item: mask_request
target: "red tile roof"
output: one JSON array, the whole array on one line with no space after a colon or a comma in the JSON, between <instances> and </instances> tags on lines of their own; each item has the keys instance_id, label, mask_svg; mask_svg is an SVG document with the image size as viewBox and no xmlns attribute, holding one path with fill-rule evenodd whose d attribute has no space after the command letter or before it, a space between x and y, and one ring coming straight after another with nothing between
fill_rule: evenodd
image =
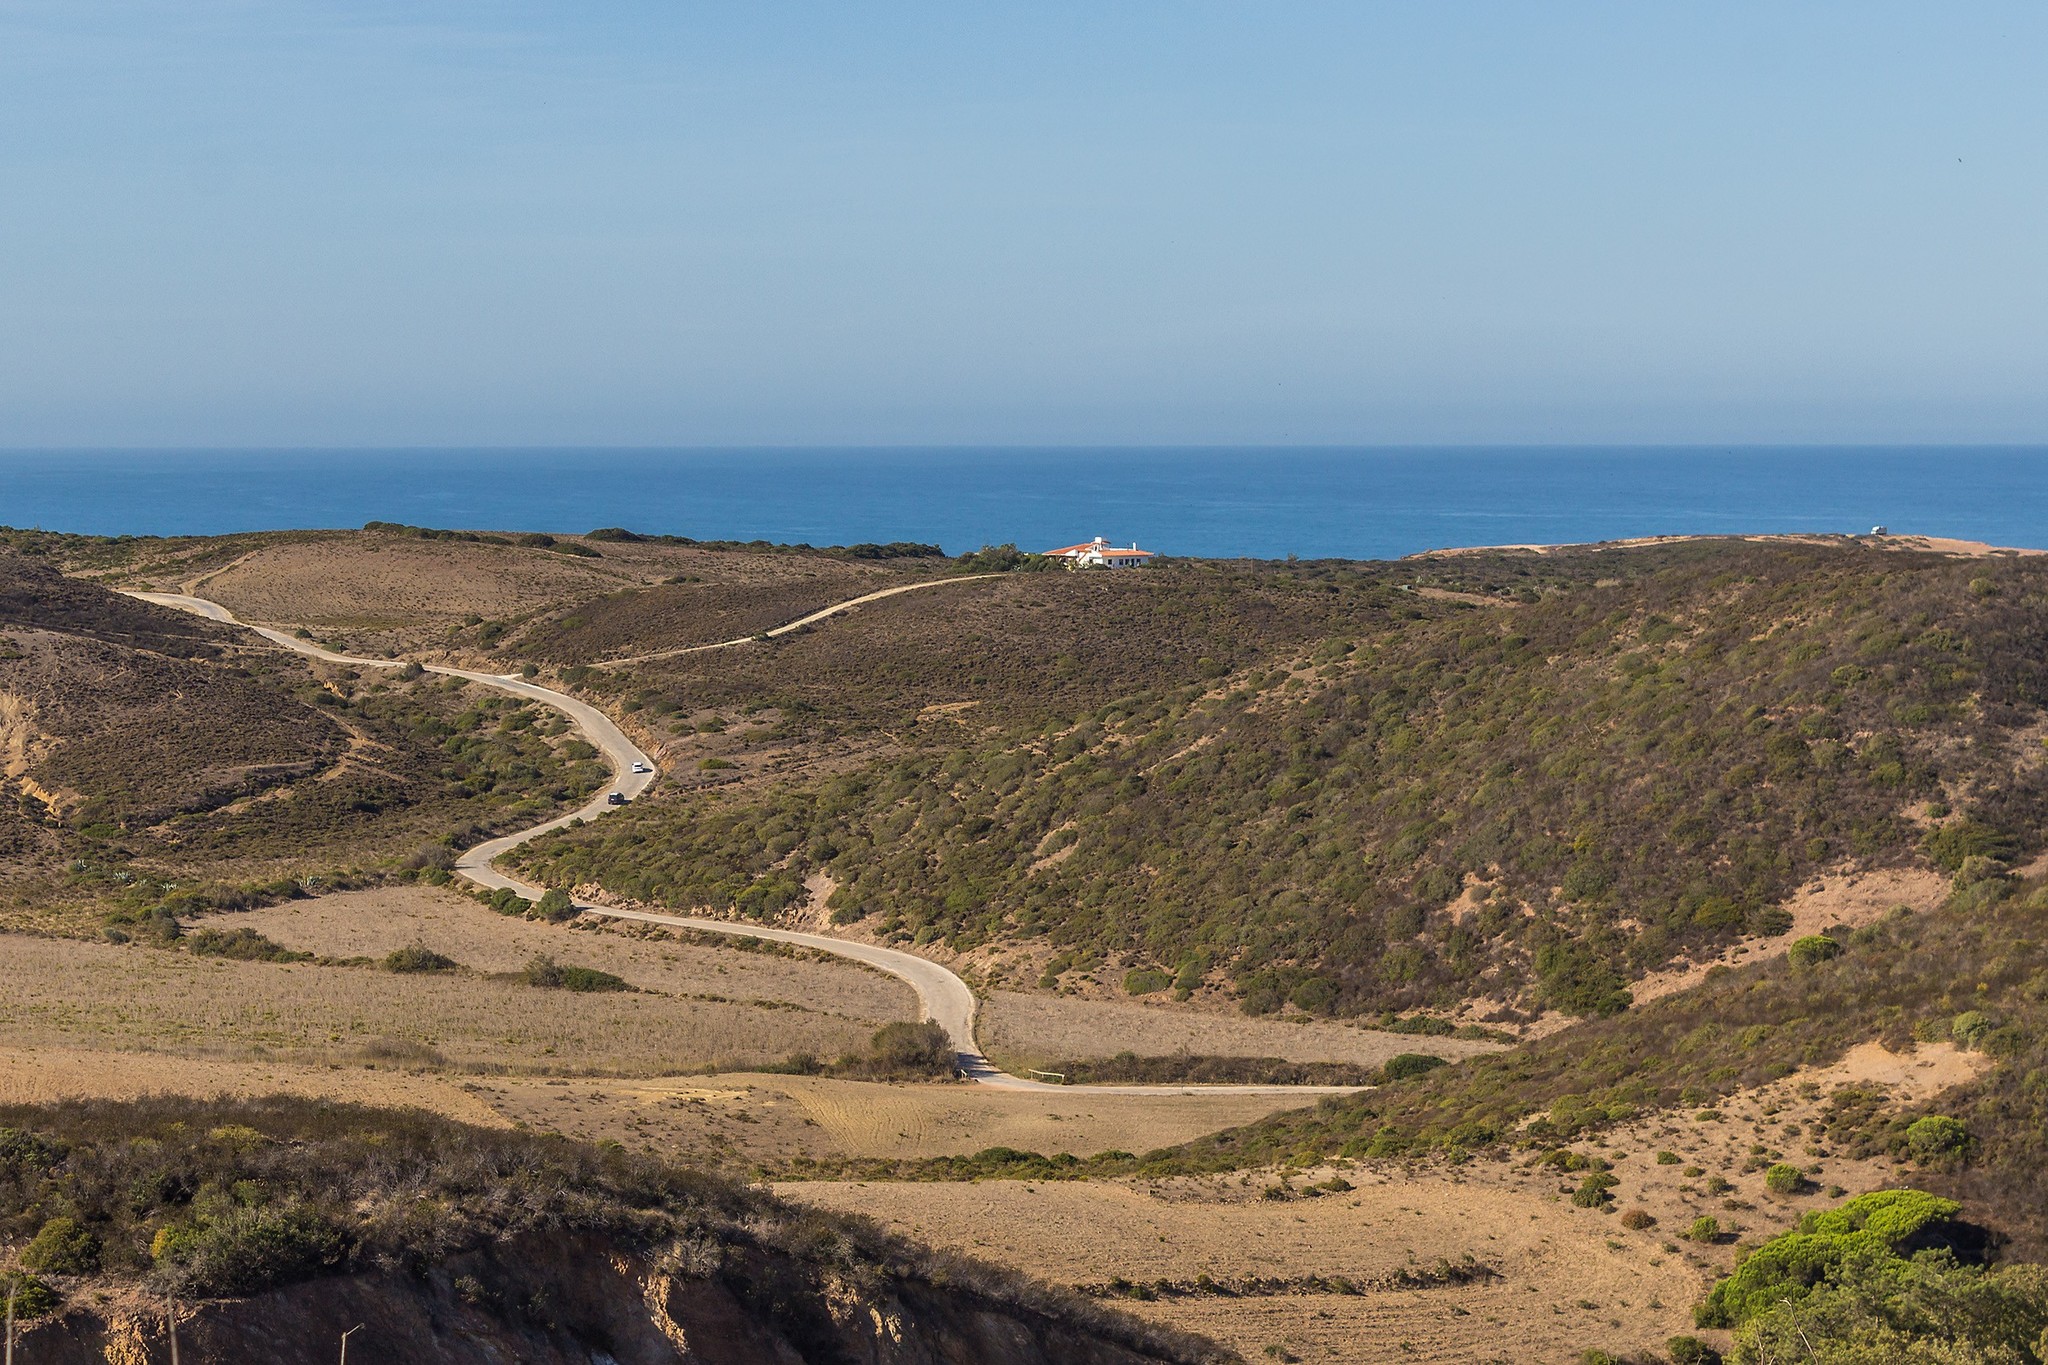
<instances>
[{"instance_id":1,"label":"red tile roof","mask_svg":"<svg viewBox=\"0 0 2048 1365\"><path fill-rule=\"evenodd\" d=\"M1123 548L1091 542L1045 551L1046 557L1079 555L1091 551L1098 550L1106 556L1139 557L1152 557L1155 552L1138 549L1134 547Z\"/></svg>"}]
</instances>

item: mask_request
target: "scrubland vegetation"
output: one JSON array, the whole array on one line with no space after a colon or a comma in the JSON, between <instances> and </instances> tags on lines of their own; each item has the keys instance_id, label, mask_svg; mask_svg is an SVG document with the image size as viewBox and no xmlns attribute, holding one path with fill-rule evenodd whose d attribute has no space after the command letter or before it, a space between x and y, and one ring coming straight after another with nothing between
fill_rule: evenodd
<instances>
[{"instance_id":1,"label":"scrubland vegetation","mask_svg":"<svg viewBox=\"0 0 2048 1365\"><path fill-rule=\"evenodd\" d=\"M1776 904L1823 867L2016 857L2036 847L2048 797L2037 727L2048 680L2048 570L2030 561L1971 562L1861 550L1734 543L1570 556L1521 564L1459 561L1458 575L1526 573L1519 597L1479 608L1392 591L1394 567L1195 568L1073 588L1058 626L1018 601L1038 580L1004 583L1008 630L834 632L835 648L794 646L733 666L724 686L780 696L783 729L845 728L943 701L976 701L968 721L933 733L899 729L890 756L824 779L644 801L622 817L528 846L522 865L557 885L593 881L655 903L767 917L795 904L813 872L834 879L833 915L901 941L1015 951L1042 987L1108 969L1130 989L1227 987L1247 1010L1353 1014L1491 1000L1504 1019L1545 1007L1593 1017L1625 1009L1635 974L1788 925ZM1905 816L1919 802L1932 830Z\"/></svg>"},{"instance_id":2,"label":"scrubland vegetation","mask_svg":"<svg viewBox=\"0 0 2048 1365\"><path fill-rule=\"evenodd\" d=\"M17 907L45 911L66 905L111 909L122 932L175 933L176 917L196 910L260 904L380 876L442 876L461 842L535 819L585 796L606 778L603 766L557 714L451 679L394 677L315 665L248 642L246 634L70 579L15 556L0 554L0 626L14 646L0 662L0 747L8 751L0 820L5 885Z\"/></svg>"},{"instance_id":3,"label":"scrubland vegetation","mask_svg":"<svg viewBox=\"0 0 2048 1365\"><path fill-rule=\"evenodd\" d=\"M830 1303L851 1293L913 1296L918 1289L1124 1347L1152 1360L1217 1359L1208 1348L1040 1286L1015 1273L915 1247L858 1218L793 1207L764 1192L609 1147L453 1124L415 1112L274 1099L237 1103L163 1100L0 1109L0 1229L25 1251L16 1309L25 1316L57 1308L67 1293L135 1283L187 1297L254 1294L320 1276L373 1271L407 1271L415 1282L466 1251L542 1236L599 1258L626 1254L661 1260L676 1279L715 1284L811 1359L843 1350ZM516 1316L521 1309L489 1283L472 1281L462 1294L469 1303Z\"/></svg>"},{"instance_id":4,"label":"scrubland vegetation","mask_svg":"<svg viewBox=\"0 0 2048 1365\"><path fill-rule=\"evenodd\" d=\"M1555 1208L1694 1260L1733 1255L1759 1199L1790 1220L1838 1176L1820 1162L1885 1157L1917 1188L1851 1200L1743 1253L1699 1307L1700 1331L1732 1331L1735 1359L2040 1361L2048 1293L2026 1258L2048 1255L2048 881L2022 873L2048 820L2048 565L1831 546L1726 542L1374 565L1174 564L1138 575L1060 575L1003 547L950 562L920 546L714 547L607 528L580 538L377 527L368 554L449 557L476 606L413 628L368 619L362 591L334 589L321 638L361 629L558 678L662 745L671 780L632 807L525 847L518 861L556 889L535 913L567 919L578 884L674 908L773 919L827 888L830 918L881 940L969 954L986 981L1144 1013L1170 998L1277 1020L1314 1017L1447 1036L1478 1053L1545 1012L1582 1022L1454 1065L1416 1054L1306 1062L1214 1051L1034 1053L1076 1082L1372 1082L1380 1087L1157 1151L901 1146L951 1156L782 1163L804 1176L1161 1180L1278 1166L1264 1199L1348 1196L1342 1175L1296 1189L1295 1174L1332 1160L1466 1163L1501 1155L1552 1180ZM0 840L16 902L57 889L108 916L107 937L182 946L178 972L334 974L341 963L255 928L185 920L352 885L446 878L453 848L593 791L603 771L549 713L434 679L306 668L231 633L0 557L0 746L9 776ZM626 1238L683 1235L666 1176L585 1151L559 1170L548 1140L419 1128L423 1120L259 1107L214 1124L150 1107L21 1115L0 1146L17 1177L0 1217L43 1293L100 1275L234 1294L520 1234L531 1217ZM1986 1062L1962 1087L1901 1102L1857 1084L1810 1096L1799 1147L1760 1140L1739 1172L1687 1165L1684 1212L1632 1198L1626 1161L1578 1152L1653 1112L1713 1121L1737 1093L1829 1064L1873 1038L1895 1049L1941 1040ZM715 998L650 988L645 968L528 944L493 971L415 940L346 958L387 1014L481 990L497 1009L624 1030ZM775 1052L797 1077L941 1078L954 1060L941 1030L834 1017ZM1953 881L1946 905L1792 935L1785 901L1824 872L1932 865ZM21 535L15 545L96 573L222 568L223 591L262 591L234 554L322 549L312 539L142 547ZM834 626L707 655L639 656L759 632L840 597L950 572L1005 576L877 602ZM372 1037L420 1066L555 1066L506 1030L492 1043ZM1686 990L1637 1003L1640 977L1760 941L1774 945ZM506 1209L483 1191L510 1172L546 1172L547 1198ZM380 1182L396 1172L433 1197L407 1213ZM1335 1294L1329 1276L1277 1277L1288 1293ZM302 1019L287 1047L310 1057L322 1042ZM1711 1359L1703 1343L1674 1338L1667 1359ZM527 575L494 598L493 563ZM397 1156L361 1157L383 1127Z\"/></svg>"}]
</instances>

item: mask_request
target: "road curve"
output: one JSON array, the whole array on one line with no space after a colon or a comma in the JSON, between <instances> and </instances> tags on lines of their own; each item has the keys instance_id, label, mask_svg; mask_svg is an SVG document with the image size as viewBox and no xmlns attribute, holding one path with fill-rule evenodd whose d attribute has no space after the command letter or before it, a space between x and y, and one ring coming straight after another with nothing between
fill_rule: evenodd
<instances>
[{"instance_id":1,"label":"road curve","mask_svg":"<svg viewBox=\"0 0 2048 1365\"><path fill-rule=\"evenodd\" d=\"M1068 1087L1011 1075L993 1066L979 1050L974 1031L977 1001L962 978L941 964L899 950L818 934L697 917L635 911L577 902L583 914L798 945L856 961L906 981L917 995L923 1018L941 1024L954 1044L961 1073L979 1084L1011 1090L1064 1090ZM515 674L501 675L424 663L425 671L467 680L558 709L570 719L579 733L604 754L615 775L610 790L635 798L654 782L653 762L601 711L575 698L537 685ZM490 889L507 889L527 900L539 900L545 888L504 873L494 865L496 857L579 818L587 822L616 809L601 792L582 808L520 831L480 843L458 854L454 869L468 880ZM301 655L349 667L400 668L408 661L342 655L280 630L241 622L221 603L182 594L133 591L126 595L247 629ZM1193 1094L1248 1093L1304 1095L1347 1092L1355 1087L1232 1085L1090 1086L1088 1094ZM780 634L825 618L856 603L908 590L896 588L835 606L776 630Z\"/></svg>"}]
</instances>

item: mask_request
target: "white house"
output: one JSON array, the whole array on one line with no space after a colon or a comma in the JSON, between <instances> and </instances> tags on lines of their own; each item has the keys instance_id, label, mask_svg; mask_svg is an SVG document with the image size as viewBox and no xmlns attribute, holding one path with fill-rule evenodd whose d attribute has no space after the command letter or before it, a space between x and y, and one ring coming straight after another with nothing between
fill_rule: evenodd
<instances>
[{"instance_id":1,"label":"white house","mask_svg":"<svg viewBox=\"0 0 2048 1365\"><path fill-rule=\"evenodd\" d=\"M1099 568L1118 569L1143 567L1155 553L1139 549L1134 542L1129 548L1111 547L1103 537L1097 536L1091 542L1045 551L1045 557L1063 559L1069 569Z\"/></svg>"}]
</instances>

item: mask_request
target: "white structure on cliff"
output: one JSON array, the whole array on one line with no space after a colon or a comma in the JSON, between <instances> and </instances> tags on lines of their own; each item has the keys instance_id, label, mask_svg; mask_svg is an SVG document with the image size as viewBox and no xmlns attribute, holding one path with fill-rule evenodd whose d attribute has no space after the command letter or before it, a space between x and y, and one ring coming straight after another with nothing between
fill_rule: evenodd
<instances>
[{"instance_id":1,"label":"white structure on cliff","mask_svg":"<svg viewBox=\"0 0 2048 1365\"><path fill-rule=\"evenodd\" d=\"M1045 557L1063 559L1069 569L1096 568L1120 569L1142 567L1155 553L1139 549L1134 542L1128 549L1110 546L1103 537L1097 536L1090 542L1046 551Z\"/></svg>"}]
</instances>

